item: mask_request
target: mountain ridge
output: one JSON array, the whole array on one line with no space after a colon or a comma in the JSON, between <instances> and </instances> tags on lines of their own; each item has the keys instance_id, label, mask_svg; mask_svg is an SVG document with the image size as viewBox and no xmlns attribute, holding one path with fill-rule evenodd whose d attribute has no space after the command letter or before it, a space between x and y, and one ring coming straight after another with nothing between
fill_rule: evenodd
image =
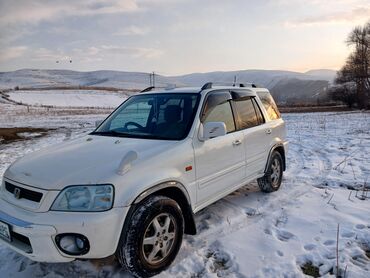
<instances>
[{"instance_id":1,"label":"mountain ridge","mask_svg":"<svg viewBox=\"0 0 370 278\"><path fill-rule=\"evenodd\" d=\"M155 75L155 82L157 87L164 87L175 85L179 87L186 86L201 86L207 82L212 82L222 84L232 84L235 77L238 83L246 83L250 82L269 89L273 95L277 97L279 103L300 102L317 102L318 98L322 98L326 97L327 87L333 82L335 75L335 71L319 69L317 70L311 70L305 73L291 71L277 70L250 70L228 71L217 71L202 73L193 73L182 75L173 76ZM70 70L48 69L22 69L14 71L0 73L0 88L28 87L37 88L59 86L81 86L110 87L126 89L135 89L140 90L150 85L150 73L140 72L106 70L90 71L83 72Z\"/></svg>"}]
</instances>

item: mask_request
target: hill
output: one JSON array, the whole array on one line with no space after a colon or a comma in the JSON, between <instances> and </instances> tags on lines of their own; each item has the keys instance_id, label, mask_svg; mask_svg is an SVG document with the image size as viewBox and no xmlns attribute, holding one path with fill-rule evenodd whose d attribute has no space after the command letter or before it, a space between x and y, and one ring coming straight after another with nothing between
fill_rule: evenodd
<instances>
[{"instance_id":1,"label":"hill","mask_svg":"<svg viewBox=\"0 0 370 278\"><path fill-rule=\"evenodd\" d=\"M203 73L195 73L178 76L170 76L156 75L155 79L157 87L164 87L173 85L180 86L200 86L207 82L213 82L220 84L232 84L235 77L238 83L252 82L260 86L268 88L277 99L280 104L290 104L300 102L308 104L316 104L318 100L326 98L326 89L333 80L335 75L335 71L329 70L313 70L303 73L289 71L269 70L244 70L240 71L222 71ZM111 71L105 70L99 71L83 72L67 70L53 70L24 69L16 71L0 73L0 88L28 87L37 88L47 87L76 86L112 87L126 89L135 89L139 90L149 86L149 73L139 72Z\"/></svg>"}]
</instances>

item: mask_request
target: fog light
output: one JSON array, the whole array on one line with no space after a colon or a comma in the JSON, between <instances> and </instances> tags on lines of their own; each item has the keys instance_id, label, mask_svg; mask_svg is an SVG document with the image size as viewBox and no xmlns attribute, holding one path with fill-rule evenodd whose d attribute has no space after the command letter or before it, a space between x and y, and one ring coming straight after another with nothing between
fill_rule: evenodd
<instances>
[{"instance_id":1,"label":"fog light","mask_svg":"<svg viewBox=\"0 0 370 278\"><path fill-rule=\"evenodd\" d=\"M77 237L76 236L75 242L78 248L78 249L83 250L85 247L85 243L81 238Z\"/></svg>"},{"instance_id":2,"label":"fog light","mask_svg":"<svg viewBox=\"0 0 370 278\"><path fill-rule=\"evenodd\" d=\"M88 239L84 236L79 234L60 234L55 237L55 239L56 243L59 249L64 253L70 255L82 255L86 254L89 250L90 248Z\"/></svg>"}]
</instances>

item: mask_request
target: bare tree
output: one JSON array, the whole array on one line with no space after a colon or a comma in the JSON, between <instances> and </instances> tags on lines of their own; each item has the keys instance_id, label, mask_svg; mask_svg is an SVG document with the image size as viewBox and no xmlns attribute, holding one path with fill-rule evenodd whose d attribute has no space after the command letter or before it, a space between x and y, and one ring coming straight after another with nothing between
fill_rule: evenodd
<instances>
[{"instance_id":1,"label":"bare tree","mask_svg":"<svg viewBox=\"0 0 370 278\"><path fill-rule=\"evenodd\" d=\"M356 102L360 108L365 108L369 105L370 87L370 21L363 26L359 26L354 28L349 35L346 42L348 46L352 47L352 52L347 59L345 64L338 73L335 82L338 85L332 89L332 95L337 100L341 100L351 106Z\"/></svg>"},{"instance_id":2,"label":"bare tree","mask_svg":"<svg viewBox=\"0 0 370 278\"><path fill-rule=\"evenodd\" d=\"M354 84L350 82L342 84L333 86L329 89L329 95L332 100L336 101L340 101L344 103L349 107L352 108L357 101L357 93Z\"/></svg>"}]
</instances>

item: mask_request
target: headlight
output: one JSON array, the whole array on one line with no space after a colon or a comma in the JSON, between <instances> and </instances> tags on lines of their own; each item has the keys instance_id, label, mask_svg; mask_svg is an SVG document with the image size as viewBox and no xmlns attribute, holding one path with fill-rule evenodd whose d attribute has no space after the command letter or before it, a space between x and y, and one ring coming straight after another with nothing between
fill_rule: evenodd
<instances>
[{"instance_id":1,"label":"headlight","mask_svg":"<svg viewBox=\"0 0 370 278\"><path fill-rule=\"evenodd\" d=\"M114 189L112 185L85 185L83 186L71 186L64 189L58 196L52 205L51 210L58 211L64 211L87 212L94 212L105 211L111 209L113 205Z\"/></svg>"}]
</instances>

